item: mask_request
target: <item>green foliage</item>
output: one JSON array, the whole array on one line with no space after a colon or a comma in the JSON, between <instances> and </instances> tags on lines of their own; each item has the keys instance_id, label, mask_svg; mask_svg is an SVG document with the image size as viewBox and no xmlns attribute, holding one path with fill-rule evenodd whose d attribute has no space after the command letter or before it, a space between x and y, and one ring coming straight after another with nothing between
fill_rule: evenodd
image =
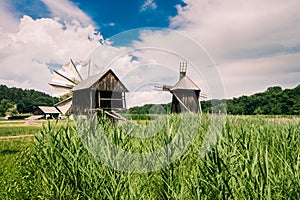
<instances>
[{"instance_id":1,"label":"green foliage","mask_svg":"<svg viewBox=\"0 0 300 200\"><path fill-rule=\"evenodd\" d=\"M19 188L16 195L11 188L11 196L21 199L300 199L300 193L300 126L299 122L291 120L284 122L261 117L228 117L224 125L222 133L217 144L209 150L202 156L202 144L208 129L209 120L211 116L203 116L195 138L187 151L178 159L166 167L153 172L143 173L131 173L114 170L98 161L84 146L81 139L85 139L98 133L91 131L81 136L73 126L64 126L58 129L51 125L46 126L40 134L36 136L36 142L25 153L19 163L22 175L11 187ZM150 151L174 139L180 118L175 114L172 118L168 118L165 124L155 137L147 138L145 142L140 138L130 137L129 133L134 129L134 125L126 124L116 125L105 120L101 120L97 127L104 131L108 139L120 148L130 152ZM121 156L112 151L101 152L108 158L114 156ZM188 135L190 125L186 124L184 132ZM147 129L141 129L143 134L147 135ZM89 127L81 126L90 131ZM171 149L167 150L172 153Z\"/></svg>"},{"instance_id":2,"label":"green foliage","mask_svg":"<svg viewBox=\"0 0 300 200\"><path fill-rule=\"evenodd\" d=\"M59 97L59 102L62 101L63 101L72 96L72 92L70 92L68 93L63 95Z\"/></svg>"},{"instance_id":3,"label":"green foliage","mask_svg":"<svg viewBox=\"0 0 300 200\"><path fill-rule=\"evenodd\" d=\"M129 109L129 113L132 114L165 114L170 113L171 107L171 103L167 104L146 104L142 106L138 106L130 108Z\"/></svg>"},{"instance_id":4,"label":"green foliage","mask_svg":"<svg viewBox=\"0 0 300 200\"><path fill-rule=\"evenodd\" d=\"M19 157L29 144L32 142L33 138L22 138L18 139L0 139L0 164L1 162L0 169L0 199L22 199L22 194L20 194L20 188L22 187L21 182L22 175L21 174L21 170L17 164Z\"/></svg>"},{"instance_id":5,"label":"green foliage","mask_svg":"<svg viewBox=\"0 0 300 200\"><path fill-rule=\"evenodd\" d=\"M242 96L238 98L234 98L232 99L226 100L227 109L227 113L235 115L240 114L249 115L253 115L257 114L262 115L300 115L300 85L293 89L288 89L282 90L280 86L276 86L268 88L265 92L261 93L257 93L250 96ZM202 108L204 113L211 112L211 101L207 101L201 102ZM213 100L216 101L222 101L220 100Z\"/></svg>"},{"instance_id":6,"label":"green foliage","mask_svg":"<svg viewBox=\"0 0 300 200\"><path fill-rule=\"evenodd\" d=\"M0 109L0 116L4 116L6 112L12 112L13 114L17 112L22 113L30 113L34 111L37 107L41 105L45 106L49 106L54 104L58 102L58 99L51 96L42 92L37 91L30 89L31 90L25 89L25 90L18 88L12 87L14 88L8 88L8 87L4 85L0 85L0 98L1 102ZM6 107L4 108L2 104L2 101L8 101L10 105L10 107ZM12 106L16 105L17 110L12 108Z\"/></svg>"},{"instance_id":7,"label":"green foliage","mask_svg":"<svg viewBox=\"0 0 300 200\"><path fill-rule=\"evenodd\" d=\"M6 99L2 99L0 102L0 116L11 115L13 115L18 114L17 107L17 105L12 103L8 100Z\"/></svg>"}]
</instances>

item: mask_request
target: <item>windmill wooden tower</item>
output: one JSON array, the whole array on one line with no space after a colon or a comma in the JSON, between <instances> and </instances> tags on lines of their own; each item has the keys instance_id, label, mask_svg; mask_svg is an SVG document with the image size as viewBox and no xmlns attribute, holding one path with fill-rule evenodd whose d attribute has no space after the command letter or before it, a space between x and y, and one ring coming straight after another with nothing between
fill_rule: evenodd
<instances>
[{"instance_id":1,"label":"windmill wooden tower","mask_svg":"<svg viewBox=\"0 0 300 200\"><path fill-rule=\"evenodd\" d=\"M84 115L100 111L115 119L120 120L124 120L124 118L116 112L126 109L125 92L129 92L126 87L112 70L113 69L109 69L97 75L88 77L88 78L81 82L73 88L73 113L76 114L84 114Z\"/></svg>"},{"instance_id":2,"label":"windmill wooden tower","mask_svg":"<svg viewBox=\"0 0 300 200\"><path fill-rule=\"evenodd\" d=\"M197 113L201 111L201 107L200 105L199 98L201 90L186 74L187 68L187 63L180 63L179 80L174 86L169 86L165 85L162 87L163 91L169 91L172 95L172 101L171 112L174 113L182 113L186 112L193 113Z\"/></svg>"},{"instance_id":3,"label":"windmill wooden tower","mask_svg":"<svg viewBox=\"0 0 300 200\"><path fill-rule=\"evenodd\" d=\"M117 112L126 108L125 94L128 90L111 68L101 72L101 68L89 60L88 62L82 62L76 66L74 62L71 59L70 62L62 66L60 71L53 70L53 79L49 84L56 95L68 95L69 97L54 106L63 114L70 113L77 115L89 115L98 112L102 112L116 119L125 119L120 115ZM82 71L77 70L77 66L81 68L86 67L87 73L87 77L83 77ZM91 67L100 72L95 75L90 76L90 69Z\"/></svg>"}]
</instances>

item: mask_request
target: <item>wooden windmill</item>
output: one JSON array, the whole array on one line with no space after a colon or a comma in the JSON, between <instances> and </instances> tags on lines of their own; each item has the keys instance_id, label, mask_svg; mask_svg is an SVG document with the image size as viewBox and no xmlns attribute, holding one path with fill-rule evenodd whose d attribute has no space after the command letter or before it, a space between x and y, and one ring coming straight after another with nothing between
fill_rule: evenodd
<instances>
[{"instance_id":1,"label":"wooden windmill","mask_svg":"<svg viewBox=\"0 0 300 200\"><path fill-rule=\"evenodd\" d=\"M117 113L117 112L126 108L125 93L129 91L113 71L111 68L105 71L101 71L101 68L96 65L89 60L86 64L81 63L79 67L83 68L87 65L86 69L88 70L87 77L83 76L82 72L78 70L74 62L71 59L70 62L62 66L60 71L53 70L53 80L48 84L52 87L53 93L58 96L61 95L68 95L69 97L55 105L56 108L60 110L60 112L64 114L70 112L76 115L88 115L100 111L116 119L125 119ZM90 67L94 67L96 71L100 71L100 73L90 76Z\"/></svg>"},{"instance_id":2,"label":"wooden windmill","mask_svg":"<svg viewBox=\"0 0 300 200\"><path fill-rule=\"evenodd\" d=\"M124 120L124 118L116 112L126 109L125 92L128 92L128 90L113 71L111 68L99 74L89 77L81 82L73 88L73 114L81 114L85 115L100 111L101 112L107 114L108 116L118 120Z\"/></svg>"},{"instance_id":3,"label":"wooden windmill","mask_svg":"<svg viewBox=\"0 0 300 200\"><path fill-rule=\"evenodd\" d=\"M80 65L75 64L71 58L70 61L62 66L61 68L57 70L53 70L52 79L50 83L48 84L51 86L52 94L55 96L62 96L67 97L62 101L61 101L54 105L63 115L66 115L67 113L71 113L72 103L72 98L73 94L72 91L74 87L84 80L83 74L78 70L78 67L84 67L87 65L89 71L91 63L90 59L85 65L82 61ZM100 68L93 63L93 65L100 69Z\"/></svg>"},{"instance_id":4,"label":"wooden windmill","mask_svg":"<svg viewBox=\"0 0 300 200\"><path fill-rule=\"evenodd\" d=\"M165 91L169 91L172 95L172 101L171 112L174 113L182 113L186 112L193 113L197 113L201 111L201 109L199 99L200 94L201 90L186 74L187 68L187 63L180 63L180 67L179 80L174 86L168 86L166 85L162 86L162 90Z\"/></svg>"}]
</instances>

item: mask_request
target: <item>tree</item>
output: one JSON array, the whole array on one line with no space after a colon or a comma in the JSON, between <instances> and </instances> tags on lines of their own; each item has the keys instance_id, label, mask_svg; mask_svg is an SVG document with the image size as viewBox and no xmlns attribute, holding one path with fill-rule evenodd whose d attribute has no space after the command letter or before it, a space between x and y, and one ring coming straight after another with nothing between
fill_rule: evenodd
<instances>
[{"instance_id":1,"label":"tree","mask_svg":"<svg viewBox=\"0 0 300 200\"><path fill-rule=\"evenodd\" d=\"M12 87L14 88L8 88L8 87L4 85L0 85L0 100L1 102L4 98L5 99L13 105L16 104L17 111L20 113L30 113L34 111L37 107L41 105L46 106L50 106L58 102L58 98L51 97L51 96L42 92L36 91L32 89L28 90L28 89L23 90L23 89ZM5 109L2 104L0 113L2 116L5 115L4 110ZM13 109L10 112L16 113L15 112Z\"/></svg>"},{"instance_id":2,"label":"tree","mask_svg":"<svg viewBox=\"0 0 300 200\"><path fill-rule=\"evenodd\" d=\"M18 112L17 113L17 108L16 104L13 103L6 99L2 99L0 103L0 115L3 116L7 115L8 114L12 115L13 114L17 114Z\"/></svg>"}]
</instances>

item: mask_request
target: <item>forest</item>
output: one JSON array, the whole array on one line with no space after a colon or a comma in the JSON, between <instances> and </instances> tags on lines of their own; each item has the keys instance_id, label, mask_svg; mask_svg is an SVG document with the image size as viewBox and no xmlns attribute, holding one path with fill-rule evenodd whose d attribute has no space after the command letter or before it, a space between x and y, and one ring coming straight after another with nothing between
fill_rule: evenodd
<instances>
[{"instance_id":1,"label":"forest","mask_svg":"<svg viewBox=\"0 0 300 200\"><path fill-rule=\"evenodd\" d=\"M8 114L12 115L20 113L30 113L34 111L37 107L38 106L51 106L56 103L58 102L58 98L52 97L48 94L31 89L24 89L26 90L19 88L12 87L14 88L9 88L5 85L0 85L0 116L4 116Z\"/></svg>"},{"instance_id":2,"label":"forest","mask_svg":"<svg viewBox=\"0 0 300 200\"><path fill-rule=\"evenodd\" d=\"M248 96L242 96L237 98L222 100L213 100L201 101L202 112L206 113L211 112L211 105L213 101L220 105L226 103L227 111L228 114L239 115L256 115L260 114L265 115L300 115L300 84L298 86L292 89L283 89L279 86L270 87L264 92L258 93ZM156 110L157 110L157 114L161 114L161 109L156 109L152 109L159 107L152 104L147 104L143 106L133 107L129 109L129 114L156 114ZM170 110L171 104L161 104L159 108L164 108L168 113ZM218 110L217 108L214 109Z\"/></svg>"}]
</instances>

